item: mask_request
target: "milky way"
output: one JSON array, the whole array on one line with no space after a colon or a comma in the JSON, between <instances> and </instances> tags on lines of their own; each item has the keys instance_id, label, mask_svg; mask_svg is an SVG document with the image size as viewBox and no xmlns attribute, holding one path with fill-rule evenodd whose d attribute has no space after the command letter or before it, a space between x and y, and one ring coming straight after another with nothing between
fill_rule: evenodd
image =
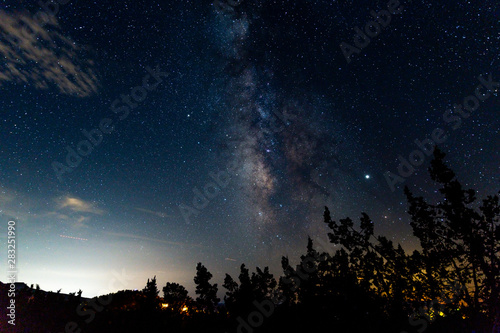
<instances>
[{"instance_id":1,"label":"milky way","mask_svg":"<svg viewBox=\"0 0 500 333\"><path fill-rule=\"evenodd\" d=\"M217 15L222 27L221 53L226 58L227 86L224 97L227 101L226 111L228 122L224 123L222 140L226 142L228 155L235 159L240 167L241 185L247 198L246 207L255 223L253 230L262 236L309 231L307 220L317 220L318 212L327 202L331 204L347 176L340 159L345 161L355 155L353 139L339 123L336 127L328 123L328 117L335 116L335 107L329 98L312 91L303 91L297 95L286 89L280 80L276 79L271 64L264 59L252 58L251 45L267 43L264 41L255 41L259 34L251 32L259 28L259 22L246 13L226 13Z\"/></svg>"},{"instance_id":2,"label":"milky way","mask_svg":"<svg viewBox=\"0 0 500 333\"><path fill-rule=\"evenodd\" d=\"M326 242L326 227L321 219L326 204L335 220L350 217L355 220L365 211L373 220L376 234L382 234L410 251L418 246L409 224L403 189L406 185L416 194L439 200L436 186L426 173L430 157L392 190L383 175L388 171L397 172L400 156L407 157L438 127L449 135L441 147L465 187L478 189L478 199L498 191L499 151L499 98L495 90L455 131L442 115L475 90L480 74L499 82L500 29L498 0L467 2L447 1L399 1L402 8L370 43L346 62L340 43L353 44L353 35L374 18L372 12L387 8L387 1L249 0L180 1L138 0L69 1L41 23L45 9L36 1L3 0L0 20L0 102L0 226L14 218L19 229L19 279L29 284L38 282L43 289L74 292L81 288L84 296L95 296L121 271L132 277L122 289L142 289L148 279L156 275L160 286L168 281L182 283L192 294L196 263L201 262L213 273L215 282L221 285L225 272L237 277L241 262L252 268L268 266L279 276L281 255L288 255L293 263L304 252L308 235L318 242ZM125 99L133 106L125 120L113 122L114 129L59 181L52 162L67 160L67 147L77 147L106 118L119 118L112 110L113 101ZM138 95L148 68L158 68L163 82L146 95ZM6 228L1 230L0 241L4 246ZM0 271L6 271L5 262L0 262Z\"/></svg>"}]
</instances>

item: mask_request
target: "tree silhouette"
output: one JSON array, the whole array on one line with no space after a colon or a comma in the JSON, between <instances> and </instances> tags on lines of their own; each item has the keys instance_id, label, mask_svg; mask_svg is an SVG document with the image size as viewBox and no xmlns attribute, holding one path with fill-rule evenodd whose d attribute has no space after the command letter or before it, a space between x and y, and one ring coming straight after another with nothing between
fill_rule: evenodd
<instances>
[{"instance_id":1,"label":"tree silhouette","mask_svg":"<svg viewBox=\"0 0 500 333\"><path fill-rule=\"evenodd\" d=\"M230 313L234 315L244 313L249 311L251 307L251 303L253 299L253 293L250 275L248 270L243 263L240 267L239 284L228 274L226 274L224 281L223 287L227 289L226 294L224 298L226 306Z\"/></svg>"},{"instance_id":2,"label":"tree silhouette","mask_svg":"<svg viewBox=\"0 0 500 333\"><path fill-rule=\"evenodd\" d=\"M256 300L270 299L272 297L277 284L276 280L275 280L273 275L269 271L269 267L265 266L263 271L258 267L256 267L256 272L252 272L251 282L253 289L253 293Z\"/></svg>"},{"instance_id":3,"label":"tree silhouette","mask_svg":"<svg viewBox=\"0 0 500 333\"><path fill-rule=\"evenodd\" d=\"M181 312L185 304L190 301L190 297L188 295L188 291L181 285L177 283L173 283L167 282L163 289L164 299L167 304L168 302L169 308L170 308L177 312Z\"/></svg>"},{"instance_id":4,"label":"tree silhouette","mask_svg":"<svg viewBox=\"0 0 500 333\"><path fill-rule=\"evenodd\" d=\"M431 178L440 186L439 193L443 196L437 203L431 204L422 197L417 197L406 187L404 191L409 204L408 212L410 216L414 235L418 238L422 249L407 255L400 245L396 246L384 236L374 236L373 223L367 214L362 213L359 229L355 227L353 221L349 218L341 219L337 222L332 220L330 212L325 206L324 221L332 231L328 235L330 242L344 247L333 256L342 267L343 275L348 274L355 278L357 284L366 292L383 297L383 309L395 322L406 314L415 322L415 318L424 318L429 321L436 319L439 312L442 317L450 318L450 322L469 318L471 327L482 329L490 327L499 314L499 255L500 251L499 238L499 215L500 209L498 196L488 196L481 205L477 203L474 190L465 190L456 178L455 173L443 163L445 155L436 147L429 171ZM308 286L307 282L300 285L299 294L300 301L313 294L312 290L317 283L313 283ZM344 294L349 292L345 289Z\"/></svg>"},{"instance_id":5,"label":"tree silhouette","mask_svg":"<svg viewBox=\"0 0 500 333\"><path fill-rule=\"evenodd\" d=\"M154 276L151 280L150 282L149 278L145 287L142 291L142 292L145 297L144 302L144 306L146 310L155 310L159 309L159 301L158 297L159 291L157 287L156 276Z\"/></svg>"},{"instance_id":6,"label":"tree silhouette","mask_svg":"<svg viewBox=\"0 0 500 333\"><path fill-rule=\"evenodd\" d=\"M217 284L211 284L212 274L201 263L197 264L195 278L198 311L193 311L187 315L178 315L184 305L193 302L185 288L178 283L166 283L162 290L164 298L174 312L158 311L159 301L156 277L149 279L143 291L120 291L105 298L114 300L104 306L99 297L89 300L84 300L80 309L81 291L67 295L41 290L39 286L22 289L16 296L16 317L25 319L18 321L14 330L21 332L63 331L83 321L87 326L77 326L90 332L222 332L305 332L322 330L326 327L343 332L490 332L499 323L500 243L500 200L498 194L489 196L481 201L477 200L475 191L463 188L455 174L444 162L445 155L436 147L429 169L430 176L438 188L432 200L416 195L406 187L404 193L408 201L408 211L414 236L420 241L420 248L409 253L386 237L375 234L374 223L367 214L361 213L358 224L349 218L334 220L327 206L322 217L329 229L328 240L337 246L331 253L316 251L312 238L308 238L305 254L297 258L281 257L283 273L277 282L268 267L258 268L253 273L242 263L237 280L226 273L223 286L227 290L224 299L229 315L214 311L218 305ZM9 297L0 297L0 314L5 318ZM0 283L0 294L7 296L10 286ZM4 321L0 320L0 332L12 331Z\"/></svg>"},{"instance_id":7,"label":"tree silhouette","mask_svg":"<svg viewBox=\"0 0 500 333\"><path fill-rule=\"evenodd\" d=\"M491 321L498 317L499 310L500 262L500 208L498 195L488 196L480 205L477 201L475 191L471 189L465 189L457 179L455 174L444 162L445 153L436 148L434 152L434 158L431 162L429 172L432 180L440 185L439 192L443 196L437 203L431 204L422 197L417 197L405 186L405 192L410 206L408 211L412 220L411 224L415 236L419 238L422 250L429 286L436 290L443 289L449 289L449 285L458 283L464 287L463 299L467 305L467 314L477 323L481 321L484 313Z\"/></svg>"},{"instance_id":8,"label":"tree silhouette","mask_svg":"<svg viewBox=\"0 0 500 333\"><path fill-rule=\"evenodd\" d=\"M261 301L265 299L269 299L273 296L277 283L273 276L269 271L267 266L263 270L256 266L256 271L250 276L249 271L243 263L240 267L239 284L227 273L225 277L223 286L227 291L224 298L226 307L232 315L236 315L243 314L250 311L254 306L252 301Z\"/></svg>"},{"instance_id":9,"label":"tree silhouette","mask_svg":"<svg viewBox=\"0 0 500 333\"><path fill-rule=\"evenodd\" d=\"M207 270L208 269L199 262L196 267L196 276L194 277L194 281L196 285L196 294L199 295L196 300L200 306L205 312L209 313L213 313L215 308L220 300L217 296L218 289L217 284L212 284L209 282L213 275Z\"/></svg>"},{"instance_id":10,"label":"tree silhouette","mask_svg":"<svg viewBox=\"0 0 500 333\"><path fill-rule=\"evenodd\" d=\"M401 246L394 247L393 242L382 236L375 237L373 223L367 213L362 213L360 220L360 230L356 230L353 221L349 218L341 219L337 222L331 219L330 211L325 206L324 221L332 231L328 234L330 242L344 246L345 252L337 253L337 257L343 265L344 275L349 274L345 278L352 281L356 280L360 287L366 292L372 292L377 295L384 295L386 301L385 308L386 312L398 317L403 315L403 310L410 311L406 305L404 294L414 289L413 284L411 268L414 267L411 256L407 255Z\"/></svg>"},{"instance_id":11,"label":"tree silhouette","mask_svg":"<svg viewBox=\"0 0 500 333\"><path fill-rule=\"evenodd\" d=\"M299 285L300 281L296 276L295 271L291 266L289 262L289 257L283 256L281 260L281 264L283 271L283 276L280 277L278 283L278 289L282 291L284 302L283 300L284 305L290 307L296 304L297 300L297 295L296 291Z\"/></svg>"},{"instance_id":12,"label":"tree silhouette","mask_svg":"<svg viewBox=\"0 0 500 333\"><path fill-rule=\"evenodd\" d=\"M385 320L384 314L378 309L382 306L372 290L364 288L360 282L356 266L350 260L349 254L342 247L333 256L325 252L321 253L314 249L313 241L309 237L307 245L307 252L301 256L299 264L292 268L287 257L282 257L282 266L284 274L280 279L278 288L284 297L284 303L279 305L297 321L291 324L290 329L297 331L319 329L325 325L334 325L339 329L343 329L347 331L360 331L373 330L377 324Z\"/></svg>"}]
</instances>

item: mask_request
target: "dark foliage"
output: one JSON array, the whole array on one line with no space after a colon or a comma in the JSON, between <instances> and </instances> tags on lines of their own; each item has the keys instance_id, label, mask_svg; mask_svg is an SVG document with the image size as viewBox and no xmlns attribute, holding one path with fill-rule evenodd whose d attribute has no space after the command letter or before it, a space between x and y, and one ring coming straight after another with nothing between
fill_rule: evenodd
<instances>
[{"instance_id":1,"label":"dark foliage","mask_svg":"<svg viewBox=\"0 0 500 333\"><path fill-rule=\"evenodd\" d=\"M196 294L199 295L196 300L199 306L207 313L213 313L217 305L220 300L217 296L218 289L217 284L212 284L209 282L212 278L212 274L207 270L207 268L200 263L198 263L196 269L196 276L194 277L194 281L196 285Z\"/></svg>"},{"instance_id":2,"label":"dark foliage","mask_svg":"<svg viewBox=\"0 0 500 333\"><path fill-rule=\"evenodd\" d=\"M474 190L462 188L454 173L444 162L445 155L436 148L429 172L432 180L439 186L440 199L434 204L405 188L413 233L419 239L421 248L409 254L384 236L375 236L373 222L367 214L362 213L357 226L352 219L346 218L335 221L329 209L325 207L324 222L330 230L328 234L330 242L338 246L333 253L316 251L312 238L308 240L305 254L297 258L297 264L293 265L287 256L281 259L282 275L277 279L265 268L256 267L253 273L242 263L237 281L226 273L223 285L226 291L223 305L218 304L217 284L211 284L212 274L199 262L196 267L196 301L190 298L182 285L169 282L163 288L163 299L159 298L156 277L148 281L143 291L122 291L90 300L82 299L81 292L65 295L29 288L20 291L16 299L18 324L14 330L2 321L0 327L1 332L63 332L69 326L72 332L265 332L307 332L328 329L341 332L491 332L496 324L499 328L500 234L500 207L498 195L489 196L481 202L477 201ZM0 284L0 315L5 318L7 285Z\"/></svg>"}]
</instances>

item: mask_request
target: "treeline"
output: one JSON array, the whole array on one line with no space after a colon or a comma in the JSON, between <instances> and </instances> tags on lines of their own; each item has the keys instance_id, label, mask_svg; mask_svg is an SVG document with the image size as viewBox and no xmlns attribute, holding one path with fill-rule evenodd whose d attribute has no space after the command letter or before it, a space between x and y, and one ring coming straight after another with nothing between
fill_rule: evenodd
<instances>
[{"instance_id":1,"label":"treeline","mask_svg":"<svg viewBox=\"0 0 500 333\"><path fill-rule=\"evenodd\" d=\"M276 279L267 267L252 272L243 264L237 277L226 274L222 287L225 292L223 300L217 299L218 285L211 282L212 274L200 262L195 269L196 299L191 298L183 285L169 282L162 287L162 298L154 276L141 291L122 291L105 297L112 300L88 323L83 322L81 317L75 319L81 332L246 332L308 332L325 328L335 332L491 332L499 329L500 297L500 206L498 194L490 196L479 202L473 190L463 188L453 172L444 162L445 155L436 147L429 171L431 179L437 184L440 199L434 204L404 188L414 236L420 241L420 249L410 254L384 236L374 235L374 222L363 212L358 224L349 218L333 221L330 211L325 207L323 219L330 231L327 237L337 251L319 250L312 239L308 239L306 250L294 266L287 256L281 259L283 273ZM93 311L91 304L85 304L84 310Z\"/></svg>"}]
</instances>

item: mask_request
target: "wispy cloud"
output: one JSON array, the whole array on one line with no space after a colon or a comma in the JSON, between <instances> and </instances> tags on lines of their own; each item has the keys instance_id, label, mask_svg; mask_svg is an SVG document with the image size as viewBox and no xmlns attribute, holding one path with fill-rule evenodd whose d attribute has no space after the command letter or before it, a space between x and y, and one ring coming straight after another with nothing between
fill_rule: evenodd
<instances>
[{"instance_id":1,"label":"wispy cloud","mask_svg":"<svg viewBox=\"0 0 500 333\"><path fill-rule=\"evenodd\" d=\"M161 239L154 238L142 236L135 234L122 233L108 232L104 232L104 234L111 236L119 237L121 238L138 239L147 241L152 242L156 242L171 245L182 246L195 247L199 248L204 247L200 244L195 244L179 242L169 241Z\"/></svg>"},{"instance_id":2,"label":"wispy cloud","mask_svg":"<svg viewBox=\"0 0 500 333\"><path fill-rule=\"evenodd\" d=\"M135 207L134 208L134 209L139 211L154 215L162 218L173 217L175 216L165 214L161 212L158 212L146 209Z\"/></svg>"},{"instance_id":3,"label":"wispy cloud","mask_svg":"<svg viewBox=\"0 0 500 333\"><path fill-rule=\"evenodd\" d=\"M86 228L90 227L84 222L89 219L87 218L89 217L81 216L73 223L73 227L76 228L80 229L82 228Z\"/></svg>"},{"instance_id":4,"label":"wispy cloud","mask_svg":"<svg viewBox=\"0 0 500 333\"><path fill-rule=\"evenodd\" d=\"M36 216L39 211L37 204L31 197L26 195L23 193L11 188L8 188L0 184L0 214L4 218L11 218L15 220L27 221L34 216Z\"/></svg>"},{"instance_id":5,"label":"wispy cloud","mask_svg":"<svg viewBox=\"0 0 500 333\"><path fill-rule=\"evenodd\" d=\"M67 208L75 212L86 213L91 213L101 215L105 212L104 211L95 207L94 204L85 201L74 197L66 196L57 200L59 204L59 209Z\"/></svg>"},{"instance_id":6,"label":"wispy cloud","mask_svg":"<svg viewBox=\"0 0 500 333\"><path fill-rule=\"evenodd\" d=\"M54 218L60 220L68 220L70 217L68 215L60 213L56 211L50 211L40 215L43 216L47 216L51 218Z\"/></svg>"},{"instance_id":7,"label":"wispy cloud","mask_svg":"<svg viewBox=\"0 0 500 333\"><path fill-rule=\"evenodd\" d=\"M89 228L89 224L88 226L86 222L90 219L88 216L85 216L77 214L73 214L67 215L68 214L63 214L57 211L50 211L39 215L39 217L43 217L41 218L47 217L51 219L52 220L58 220L66 224L67 225L77 229Z\"/></svg>"},{"instance_id":8,"label":"wispy cloud","mask_svg":"<svg viewBox=\"0 0 500 333\"><path fill-rule=\"evenodd\" d=\"M14 196L8 193L4 190L0 191L0 204L3 204L8 203L13 201L14 197Z\"/></svg>"},{"instance_id":9,"label":"wispy cloud","mask_svg":"<svg viewBox=\"0 0 500 333\"><path fill-rule=\"evenodd\" d=\"M82 50L77 44L63 35L55 17L49 16L50 20L43 26L26 13L9 13L0 9L0 55L2 59L0 66L0 86L7 82L22 84L30 84L39 89L47 89L51 85L56 85L60 92L81 97L85 97L97 92L99 83L93 68L93 62L87 59L81 60L79 55Z\"/></svg>"}]
</instances>

